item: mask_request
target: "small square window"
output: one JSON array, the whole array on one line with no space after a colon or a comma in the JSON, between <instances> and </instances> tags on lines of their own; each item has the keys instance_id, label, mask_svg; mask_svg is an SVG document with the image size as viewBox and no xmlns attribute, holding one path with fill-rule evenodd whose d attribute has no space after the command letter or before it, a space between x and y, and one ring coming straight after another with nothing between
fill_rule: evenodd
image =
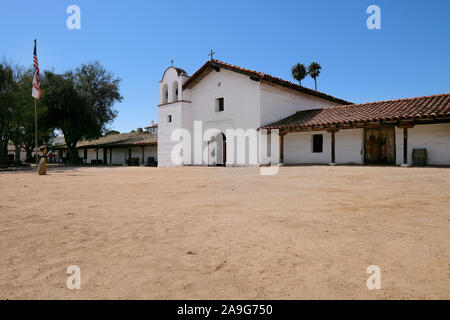
<instances>
[{"instance_id":1,"label":"small square window","mask_svg":"<svg viewBox=\"0 0 450 320\"><path fill-rule=\"evenodd\" d=\"M172 115L168 115L167 118L167 122L170 123L172 122Z\"/></svg>"},{"instance_id":2,"label":"small square window","mask_svg":"<svg viewBox=\"0 0 450 320\"><path fill-rule=\"evenodd\" d=\"M316 134L314 135L313 136L313 153L322 153L323 151L323 135L321 134Z\"/></svg>"},{"instance_id":3,"label":"small square window","mask_svg":"<svg viewBox=\"0 0 450 320\"><path fill-rule=\"evenodd\" d=\"M224 111L224 99L223 97L221 98L217 98L216 101L215 110L216 112L220 112Z\"/></svg>"}]
</instances>

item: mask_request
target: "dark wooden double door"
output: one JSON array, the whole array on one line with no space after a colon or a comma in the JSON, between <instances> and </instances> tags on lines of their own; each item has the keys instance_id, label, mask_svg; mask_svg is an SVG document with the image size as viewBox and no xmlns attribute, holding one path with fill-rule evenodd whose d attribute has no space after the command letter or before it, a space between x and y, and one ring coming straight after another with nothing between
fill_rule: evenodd
<instances>
[{"instance_id":1,"label":"dark wooden double door","mask_svg":"<svg viewBox=\"0 0 450 320\"><path fill-rule=\"evenodd\" d=\"M377 164L394 165L396 161L395 142L395 131L394 127L386 127L388 128L365 129L365 148L364 159L365 164Z\"/></svg>"}]
</instances>

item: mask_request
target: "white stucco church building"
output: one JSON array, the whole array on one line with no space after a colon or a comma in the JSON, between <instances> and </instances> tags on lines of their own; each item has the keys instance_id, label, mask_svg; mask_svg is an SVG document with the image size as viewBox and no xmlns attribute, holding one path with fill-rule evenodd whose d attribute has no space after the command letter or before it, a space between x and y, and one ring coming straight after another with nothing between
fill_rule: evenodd
<instances>
[{"instance_id":1,"label":"white stucco church building","mask_svg":"<svg viewBox=\"0 0 450 320\"><path fill-rule=\"evenodd\" d=\"M181 165L173 161L173 151L181 142L173 139L173 133L178 129L184 129L192 135L192 143L180 153L183 157L182 165L222 165L226 166L267 164L266 149L261 147L262 141L271 141L271 133L278 132L277 139L278 156L271 158L271 163L288 164L368 164L407 165L411 164L450 165L450 94L360 104L356 104L259 72L250 70L211 59L190 77L182 68L167 67L160 82L160 102L158 108L158 166L165 167ZM256 163L252 158L249 137L245 149L240 149L226 131L231 129L267 131L268 135L258 141ZM200 149L193 141L201 123L200 134L213 129L217 132L210 137L202 140ZM244 152L245 162L240 163L235 159Z\"/></svg>"}]
</instances>

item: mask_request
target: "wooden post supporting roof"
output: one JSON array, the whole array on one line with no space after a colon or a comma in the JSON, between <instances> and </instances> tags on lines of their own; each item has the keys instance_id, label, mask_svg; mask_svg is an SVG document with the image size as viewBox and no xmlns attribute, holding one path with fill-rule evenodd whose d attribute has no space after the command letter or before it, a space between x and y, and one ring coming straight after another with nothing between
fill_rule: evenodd
<instances>
[{"instance_id":1,"label":"wooden post supporting roof","mask_svg":"<svg viewBox=\"0 0 450 320\"><path fill-rule=\"evenodd\" d=\"M406 165L408 164L408 128L403 128L403 164Z\"/></svg>"},{"instance_id":2,"label":"wooden post supporting roof","mask_svg":"<svg viewBox=\"0 0 450 320\"><path fill-rule=\"evenodd\" d=\"M408 129L414 127L414 124L412 123L401 123L398 127L401 129L403 129L403 161L402 166L406 167L409 166L408 163Z\"/></svg>"},{"instance_id":3,"label":"wooden post supporting roof","mask_svg":"<svg viewBox=\"0 0 450 320\"><path fill-rule=\"evenodd\" d=\"M339 129L337 128L329 128L331 129L327 129L327 132L331 133L331 161L330 165L334 165L336 164L335 155L335 149L336 151L335 144L335 133L339 131Z\"/></svg>"},{"instance_id":4,"label":"wooden post supporting roof","mask_svg":"<svg viewBox=\"0 0 450 320\"><path fill-rule=\"evenodd\" d=\"M98 160L99 162L98 155L98 148L96 148L96 164L98 167Z\"/></svg>"},{"instance_id":5,"label":"wooden post supporting roof","mask_svg":"<svg viewBox=\"0 0 450 320\"><path fill-rule=\"evenodd\" d=\"M109 151L109 159L110 157L109 165L112 165L112 149L110 146Z\"/></svg>"},{"instance_id":6,"label":"wooden post supporting roof","mask_svg":"<svg viewBox=\"0 0 450 320\"><path fill-rule=\"evenodd\" d=\"M279 162L280 164L284 164L284 134L280 134L279 136L280 142L280 155Z\"/></svg>"},{"instance_id":7,"label":"wooden post supporting roof","mask_svg":"<svg viewBox=\"0 0 450 320\"><path fill-rule=\"evenodd\" d=\"M144 166L145 165L144 156L145 147L143 145L142 150L142 154L141 165Z\"/></svg>"},{"instance_id":8,"label":"wooden post supporting roof","mask_svg":"<svg viewBox=\"0 0 450 320\"><path fill-rule=\"evenodd\" d=\"M331 163L334 164L336 163L335 158L335 132L333 132L335 131L331 132Z\"/></svg>"}]
</instances>

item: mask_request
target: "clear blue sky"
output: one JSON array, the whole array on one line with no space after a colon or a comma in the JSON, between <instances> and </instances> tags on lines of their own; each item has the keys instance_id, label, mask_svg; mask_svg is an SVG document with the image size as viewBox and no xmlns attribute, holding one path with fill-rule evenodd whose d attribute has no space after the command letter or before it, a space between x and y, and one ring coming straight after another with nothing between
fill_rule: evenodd
<instances>
[{"instance_id":1,"label":"clear blue sky","mask_svg":"<svg viewBox=\"0 0 450 320\"><path fill-rule=\"evenodd\" d=\"M59 0L25 1L3 1L0 12L0 55L15 63L31 66L32 60L33 39L38 38L38 55L41 68L62 72L97 58L104 66L122 79L121 90L124 100L115 107L120 113L111 127L122 132L148 125L151 120L157 120L158 82L172 58L175 64L192 74L208 59L209 49L215 49L217 59L291 80L290 67L297 62L308 64L313 60L320 63L323 69L318 81L318 90L355 102L361 102L436 94L450 92L450 0L407 1L394 0L314 1L255 0L223 1L161 1L129 0L125 1ZM66 25L66 9L71 3L81 7L81 30L67 30ZM381 30L369 30L366 26L366 8L374 3L381 8ZM313 81L307 78L302 85L313 87Z\"/></svg>"}]
</instances>

